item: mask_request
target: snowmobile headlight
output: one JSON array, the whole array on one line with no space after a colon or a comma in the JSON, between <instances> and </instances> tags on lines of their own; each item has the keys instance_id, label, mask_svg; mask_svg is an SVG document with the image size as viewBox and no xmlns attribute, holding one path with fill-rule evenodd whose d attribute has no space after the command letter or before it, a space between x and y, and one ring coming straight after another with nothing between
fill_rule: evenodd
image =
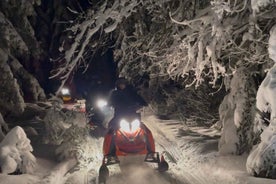
<instances>
[{"instance_id":1,"label":"snowmobile headlight","mask_svg":"<svg viewBox=\"0 0 276 184\"><path fill-rule=\"evenodd\" d=\"M99 99L97 102L97 106L100 108L102 108L106 106L107 105L107 101L102 99Z\"/></svg>"},{"instance_id":2,"label":"snowmobile headlight","mask_svg":"<svg viewBox=\"0 0 276 184\"><path fill-rule=\"evenodd\" d=\"M70 95L69 89L67 88L62 88L61 91L62 95Z\"/></svg>"},{"instance_id":3,"label":"snowmobile headlight","mask_svg":"<svg viewBox=\"0 0 276 184\"><path fill-rule=\"evenodd\" d=\"M133 131L133 132L139 129L140 127L140 121L137 119L135 119L131 124L131 131Z\"/></svg>"},{"instance_id":4,"label":"snowmobile headlight","mask_svg":"<svg viewBox=\"0 0 276 184\"><path fill-rule=\"evenodd\" d=\"M132 131L130 129L130 125L128 121L127 123L127 121L123 119L123 120L120 121L120 127L123 131L128 132Z\"/></svg>"}]
</instances>

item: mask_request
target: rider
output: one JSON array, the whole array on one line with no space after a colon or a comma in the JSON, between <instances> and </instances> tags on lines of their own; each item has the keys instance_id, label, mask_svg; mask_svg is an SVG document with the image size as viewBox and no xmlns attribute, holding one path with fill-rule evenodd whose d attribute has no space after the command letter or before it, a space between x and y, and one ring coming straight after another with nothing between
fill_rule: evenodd
<instances>
[{"instance_id":1,"label":"rider","mask_svg":"<svg viewBox=\"0 0 276 184\"><path fill-rule=\"evenodd\" d=\"M109 131L105 137L104 144L104 155L107 156L116 156L115 149L115 147L113 137L114 130L117 130L119 127L119 120L125 115L137 115L139 114L135 112L138 110L142 107L148 105L142 97L136 93L132 87L128 85L128 83L126 79L122 77L116 81L116 89L112 91L112 92L108 101L108 104L114 108L114 115L113 119L109 122ZM145 127L146 134L147 138L147 148L149 153L154 152L155 152L155 148L153 138L151 133L149 129Z\"/></svg>"},{"instance_id":2,"label":"rider","mask_svg":"<svg viewBox=\"0 0 276 184\"><path fill-rule=\"evenodd\" d=\"M110 121L109 126L109 128L117 129L118 127L117 120L126 115L132 114L136 114L136 111L140 109L141 107L146 106L148 105L142 97L136 93L132 87L128 85L128 83L126 79L122 77L116 81L115 86L116 84L116 89L112 91L112 92L108 101L108 104L114 108L114 118Z\"/></svg>"}]
</instances>

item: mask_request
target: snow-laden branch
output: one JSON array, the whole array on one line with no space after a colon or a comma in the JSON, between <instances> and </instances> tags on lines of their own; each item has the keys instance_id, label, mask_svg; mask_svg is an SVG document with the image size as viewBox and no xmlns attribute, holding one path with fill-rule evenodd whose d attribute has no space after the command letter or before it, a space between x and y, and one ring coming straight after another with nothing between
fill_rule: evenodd
<instances>
[{"instance_id":1,"label":"snow-laden branch","mask_svg":"<svg viewBox=\"0 0 276 184\"><path fill-rule=\"evenodd\" d=\"M274 3L275 5L276 1L276 0L251 0L251 5L253 12L253 14L254 16L262 10L259 10L273 4Z\"/></svg>"},{"instance_id":2,"label":"snow-laden branch","mask_svg":"<svg viewBox=\"0 0 276 184\"><path fill-rule=\"evenodd\" d=\"M116 0L111 6L106 2L101 5L98 10L93 13L88 17L81 23L72 27L71 31L75 34L74 42L69 50L65 51L65 64L58 68L58 69L52 77L59 77L63 80L62 85L63 85L68 78L72 73L72 71L82 62L86 62L83 58L86 52L91 46L90 44L92 39L99 31L104 30L105 34L108 34L114 31L121 22L125 18L129 17L132 13L136 11L136 7L140 4L140 0L133 0L129 1L125 0L120 1ZM96 43L96 45L93 45L92 48L97 46L100 43ZM56 91L59 92L62 86Z\"/></svg>"},{"instance_id":3,"label":"snow-laden branch","mask_svg":"<svg viewBox=\"0 0 276 184\"><path fill-rule=\"evenodd\" d=\"M68 111L64 112L54 107L47 111L46 115L44 120L46 125L47 134L44 140L58 146L55 153L57 160L61 162L46 176L43 179L39 184L44 184L65 183L67 179L71 176L71 174L77 171L85 169L86 170L95 162L94 158L96 157L93 153L99 150L94 150L96 146L91 146L91 144L95 144L95 140L91 139L89 135L89 129L87 126L85 117L83 113L72 111Z\"/></svg>"},{"instance_id":4,"label":"snow-laden branch","mask_svg":"<svg viewBox=\"0 0 276 184\"><path fill-rule=\"evenodd\" d=\"M247 13L247 19L248 23L244 24L237 19L244 18L249 7L247 1L226 1L216 0L211 2L213 12L202 10L197 10L196 16L192 18L179 21L175 19L172 15L176 16L175 13L170 13L169 15L172 22L185 27L185 28L181 33L181 40L178 45L174 45L174 49L167 49L166 55L165 59L158 58L158 66L163 66L160 70L168 74L171 78L176 79L190 74L193 70L195 79L192 83L198 87L207 75L212 76L211 83L214 87L218 79L226 74L227 68L226 62L232 62L232 64L237 64L246 66L249 63L262 63L267 56L264 47L267 36L263 35L262 31L256 24L256 20ZM242 34L242 42L237 41L240 39ZM210 10L210 6L206 8ZM243 62L239 62L239 60L243 60ZM205 72L209 70L211 72Z\"/></svg>"},{"instance_id":5,"label":"snow-laden branch","mask_svg":"<svg viewBox=\"0 0 276 184\"><path fill-rule=\"evenodd\" d=\"M179 50L174 50L167 58L170 62L170 66L168 70L168 74L172 77L177 76L184 76L188 74L192 69L195 73L195 79L192 83L196 82L196 86L200 85L204 76L203 72L205 68L209 66L212 70L214 78L211 84L215 85L215 84L219 77L219 75L223 75L225 73L225 69L222 65L218 63L217 59L219 55L221 49L221 44L227 42L226 40L230 37L227 32L222 29L221 18L223 17L220 15L214 14L210 16L208 14L203 16L192 19L188 21L186 20L180 22L170 17L173 22L181 25L185 25L189 27L194 34L189 34L184 38L179 46ZM189 57L185 57L186 54Z\"/></svg>"}]
</instances>

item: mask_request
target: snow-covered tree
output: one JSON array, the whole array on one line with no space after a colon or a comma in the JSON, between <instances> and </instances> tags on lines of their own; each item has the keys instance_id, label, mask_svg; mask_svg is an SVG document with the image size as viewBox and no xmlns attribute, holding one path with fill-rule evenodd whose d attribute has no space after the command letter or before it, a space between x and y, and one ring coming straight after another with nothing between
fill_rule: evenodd
<instances>
[{"instance_id":1,"label":"snow-covered tree","mask_svg":"<svg viewBox=\"0 0 276 184\"><path fill-rule=\"evenodd\" d=\"M222 154L241 154L245 152L249 152L253 143L254 136L253 135L253 116L255 109L254 107L255 101L253 97L256 93L254 89L256 89L254 81L250 73L244 68L240 67L235 73L231 81L230 88L230 92L225 96L223 101L220 106L220 119L223 128L221 138L219 144L219 152Z\"/></svg>"},{"instance_id":2,"label":"snow-covered tree","mask_svg":"<svg viewBox=\"0 0 276 184\"><path fill-rule=\"evenodd\" d=\"M54 75L51 77L60 77L62 81L61 87L58 89L57 94L61 88L69 77L78 66L85 64L87 55L88 55L91 49L96 51L99 47L108 46L102 38L106 38L102 34L108 34L114 31L123 20L129 17L132 13L136 11L136 7L142 3L138 0L124 0L120 1L114 0L116 1L100 1L95 4L92 9L87 11L85 16L80 15L80 20L78 19L76 24L66 30L71 32L69 37L73 38L73 43L69 49L64 47L64 42L59 49L59 50L64 53L64 61L58 68L54 70Z\"/></svg>"},{"instance_id":3,"label":"snow-covered tree","mask_svg":"<svg viewBox=\"0 0 276 184\"><path fill-rule=\"evenodd\" d=\"M88 57L99 52L104 52L102 47L110 47L114 48L114 54L120 75L127 77L136 85L149 91L156 92L171 80L179 85L179 89L186 89L184 87L205 85L207 80L214 91L230 87L230 82L224 83L223 76L231 80L238 68L242 67L252 75L248 78L257 78L263 75L263 71L256 71L261 67L269 63L265 46L267 38L267 33L271 24L271 20L276 17L273 13L273 1L251 1L227 1L223 0L203 1L176 1L172 0L164 1L157 0L149 1L109 1L111 2L100 1L79 16L74 25L68 29L73 43L68 49L66 42L60 48L64 56L64 63L57 70L56 76L62 76L64 80L71 74L75 67L86 61ZM158 99L149 98L153 105L162 101L163 104L177 104L170 107L178 113L182 113L179 107L186 104L173 96L179 96L164 90ZM251 110L248 104L243 106L250 109L244 109L244 119L251 119ZM254 96L254 88L249 94ZM246 86L252 83L246 84L248 80L244 80Z\"/></svg>"},{"instance_id":4,"label":"snow-covered tree","mask_svg":"<svg viewBox=\"0 0 276 184\"><path fill-rule=\"evenodd\" d=\"M66 110L68 111L64 112L61 110L54 107L48 110L44 119L44 120L46 124L46 131L45 142L49 142L52 144L60 145L64 140L62 140L66 137L63 137L68 128L72 126L78 126L83 128L87 128L85 127L86 123L85 124L86 120L83 113L72 111Z\"/></svg>"},{"instance_id":5,"label":"snow-covered tree","mask_svg":"<svg viewBox=\"0 0 276 184\"><path fill-rule=\"evenodd\" d=\"M3 131L8 132L9 129L6 123L3 118L1 112L0 115L0 142L4 139L5 135L6 134L2 131L5 130Z\"/></svg>"},{"instance_id":6,"label":"snow-covered tree","mask_svg":"<svg viewBox=\"0 0 276 184\"><path fill-rule=\"evenodd\" d=\"M21 127L17 126L16 126L6 135L4 139L0 144L0 164L2 173L7 174L13 173L14 172L18 169L19 170L23 173L32 173L34 168L36 164L36 159L32 154L33 149L30 143L30 141L27 137L24 131Z\"/></svg>"},{"instance_id":7,"label":"snow-covered tree","mask_svg":"<svg viewBox=\"0 0 276 184\"><path fill-rule=\"evenodd\" d=\"M57 149L56 152L57 155L59 160L65 160L69 158L74 158L78 161L78 165L76 169L85 168L94 161L93 158L95 156L90 153L94 153L93 146L92 148L91 144L94 144L89 141L89 129L84 127L76 126L78 125L74 125L69 128L66 131L63 136L63 141Z\"/></svg>"},{"instance_id":8,"label":"snow-covered tree","mask_svg":"<svg viewBox=\"0 0 276 184\"><path fill-rule=\"evenodd\" d=\"M39 61L41 52L40 46L35 36L35 33L32 22L30 17L35 14L34 5L41 2L38 0L23 0L21 1L0 1L0 41L1 41L0 48L1 63L0 64L0 71L2 75L0 87L0 109L4 116L7 113L15 113L19 114L23 112L24 108L24 100L33 101L42 100L46 98L43 90L35 77L26 70L30 64L30 61ZM15 111L12 109L18 109Z\"/></svg>"},{"instance_id":9,"label":"snow-covered tree","mask_svg":"<svg viewBox=\"0 0 276 184\"><path fill-rule=\"evenodd\" d=\"M73 158L78 162L78 167L86 167L92 160L93 155L91 155L92 151L92 147L88 145L92 143L89 140L89 129L86 123L86 119L83 113L72 111L66 110L68 111L64 112L59 109L53 108L48 110L44 120L46 124L46 131L47 133L44 139L47 143L58 145L58 147L55 152L59 161L67 160Z\"/></svg>"},{"instance_id":10,"label":"snow-covered tree","mask_svg":"<svg viewBox=\"0 0 276 184\"><path fill-rule=\"evenodd\" d=\"M250 154L247 160L247 170L250 174L263 177L276 178L276 164L275 166L276 158L276 97L276 84L275 86L276 78L276 64L268 71L268 72L265 78L258 89L256 106L259 110L258 113L265 112L269 112L270 114L269 121L269 125L265 124L264 117L260 117L260 114L257 114L255 123L256 123L255 131L262 131L261 136L261 142L256 146ZM276 63L276 28L276 24L271 30L270 34L269 45L268 49L270 58Z\"/></svg>"},{"instance_id":11,"label":"snow-covered tree","mask_svg":"<svg viewBox=\"0 0 276 184\"><path fill-rule=\"evenodd\" d=\"M235 75L244 75L237 72L238 68L243 68L245 80L240 85L248 89L246 98L249 102L241 101L236 96L234 104L244 108L240 114L240 120L244 126L236 125L240 128L234 134L242 139L245 132L250 134L251 126L249 122L253 119L251 105L254 104L254 97L256 93L256 88L255 79L263 75L263 71L257 71L263 63L269 63L265 46L265 42L270 24L270 20L275 16L273 13L273 6L267 9L262 7L262 14L251 14L251 5L246 1L228 1L218 0L209 2L181 1L167 2L162 4L152 0L145 8L141 8L139 14L129 21L130 25L134 21L136 26L132 29L125 28L125 34L122 34L122 43L119 48L117 55L119 62L119 67L122 74L127 76L135 82L148 75L149 80L159 80L159 84L166 83L166 79L171 78L183 86L202 85L204 80L208 80L216 90L220 84L234 93L243 93L243 88L234 89L238 85L230 85L237 81ZM245 138L245 140L239 140L234 152L239 153L250 149L250 144L252 144L252 140ZM164 95L162 100L158 98L157 104L161 101L173 101L179 106L179 100L172 98L179 95L174 93ZM192 81L186 80L182 84L180 78L187 79L187 76L192 77ZM232 82L222 82L222 77L235 81ZM155 91L157 85L155 85L147 91ZM231 122L234 127L234 116ZM258 25L257 20L263 23ZM245 137L251 137L252 135L245 135ZM241 149L245 144L247 148ZM186 100L181 103L186 105ZM224 131L229 132L225 127Z\"/></svg>"},{"instance_id":12,"label":"snow-covered tree","mask_svg":"<svg viewBox=\"0 0 276 184\"><path fill-rule=\"evenodd\" d=\"M11 112L15 109L16 109L15 113L21 113L23 112L25 107L24 100L21 94L19 85L18 85L17 81L14 76L9 65L7 63L8 59L8 55L3 51L5 50L0 49L0 56L1 54L0 63L0 67L1 75L2 75L0 79L0 97L1 95L0 101L1 113Z\"/></svg>"}]
</instances>

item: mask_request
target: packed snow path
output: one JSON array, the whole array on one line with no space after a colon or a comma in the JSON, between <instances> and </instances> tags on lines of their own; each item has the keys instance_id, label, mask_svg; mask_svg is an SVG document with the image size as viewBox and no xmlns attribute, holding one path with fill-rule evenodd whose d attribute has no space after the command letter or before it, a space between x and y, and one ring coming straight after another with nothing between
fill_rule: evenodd
<instances>
[{"instance_id":1,"label":"packed snow path","mask_svg":"<svg viewBox=\"0 0 276 184\"><path fill-rule=\"evenodd\" d=\"M157 150L169 152L168 157L170 168L167 173L183 183L194 184L256 184L275 184L276 180L252 177L246 171L246 161L247 155L240 156L228 155L224 156L218 154L218 143L221 132L213 128L205 127L193 126L194 122L181 122L173 120L160 120L151 115L145 115L143 120L152 132L156 142Z\"/></svg>"},{"instance_id":2,"label":"packed snow path","mask_svg":"<svg viewBox=\"0 0 276 184\"><path fill-rule=\"evenodd\" d=\"M191 122L185 123L173 120L160 120L152 115L145 115L142 120L149 128L152 132L156 143L157 151L162 152L167 152L166 157L170 167L168 171L164 173L157 172L152 165L147 164L138 166L132 162L127 162L123 167L115 166L110 169L111 176L108 181L108 184L117 184L121 183L130 184L149 184L153 183L166 184L257 184L275 184L276 180L260 178L256 178L248 175L245 168L245 164L247 155L241 156L219 156L217 150L220 131L206 127L190 126ZM94 159L88 169L68 173L64 176L63 170L67 170L68 164L64 165L60 163L53 162L54 157L48 157L55 148L47 147L43 148L40 144L34 147L35 152L41 151L46 154L44 159L37 157L38 163L34 174L14 175L6 175L0 174L0 184L89 184L93 184L97 183L98 171L101 164L102 154L102 148L103 138L97 138L89 137L91 145L94 151L90 153ZM35 155L44 155L40 153Z\"/></svg>"},{"instance_id":3,"label":"packed snow path","mask_svg":"<svg viewBox=\"0 0 276 184\"><path fill-rule=\"evenodd\" d=\"M150 184L154 183L165 184L190 184L183 180L179 180L174 176L172 172L167 172L161 173L156 170L157 165L152 163L144 163L144 156L134 156L132 157L125 157L120 158L120 165L115 165L107 166L110 172L110 176L108 179L107 184L124 183L139 184L143 183L144 184ZM88 183L98 183L97 179L98 175L98 170L101 164L101 156L98 156L98 164L93 164L97 166L95 171L95 166L88 174ZM163 142L156 142L157 146L157 151L166 151L162 147L168 147L171 151L176 153L176 148L175 150L168 146L172 145L168 139L164 137L164 139L162 138L164 134L162 132L159 138L163 139ZM171 154L167 154L171 163L174 164L176 163L175 158ZM97 140L97 144L98 148L102 147L103 138ZM98 149L99 151L97 155L101 155L101 149ZM95 134L99 134L97 130ZM161 149L159 149L161 144Z\"/></svg>"},{"instance_id":4,"label":"packed snow path","mask_svg":"<svg viewBox=\"0 0 276 184\"><path fill-rule=\"evenodd\" d=\"M188 130L186 131L182 128L184 127L182 122L178 122L174 120L158 120L154 115L144 115L143 121L153 133L156 145L156 150L161 153L165 152L166 159L169 163L170 167L168 171L164 173L160 173L156 171L153 164L147 164L136 166L132 160L126 164L128 164L127 169L124 169L125 165L120 168L119 166L109 166L110 173L111 173L107 183L126 183L137 184L143 183L148 184L152 183L169 184L187 184L202 183L201 178L195 175L191 171L190 167L195 167L198 157L194 153L207 153L210 151L217 151L218 137L219 132L207 130L207 128L198 128L199 133L196 132L197 128L193 128L195 131ZM90 178L89 183L97 183L97 178L93 175L95 172L88 177ZM102 145L102 141L99 141L99 147Z\"/></svg>"}]
</instances>

